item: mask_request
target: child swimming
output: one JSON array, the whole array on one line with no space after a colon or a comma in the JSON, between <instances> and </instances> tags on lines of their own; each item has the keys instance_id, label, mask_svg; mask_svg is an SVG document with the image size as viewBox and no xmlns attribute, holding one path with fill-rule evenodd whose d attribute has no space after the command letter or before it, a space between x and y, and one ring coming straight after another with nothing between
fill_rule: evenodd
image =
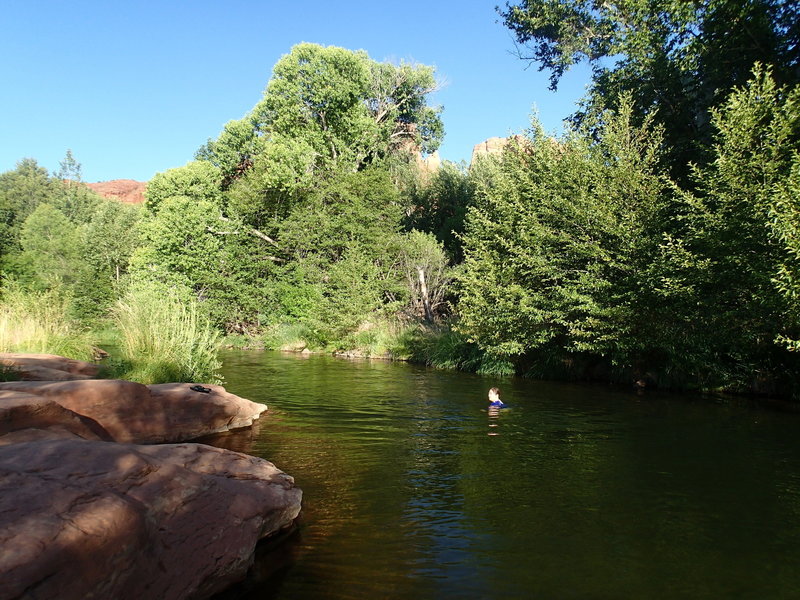
<instances>
[{"instance_id":1,"label":"child swimming","mask_svg":"<svg viewBox=\"0 0 800 600\"><path fill-rule=\"evenodd\" d=\"M500 398L500 391L498 387L493 387L488 391L488 396L489 406L493 408L504 408L508 406L502 402Z\"/></svg>"}]
</instances>

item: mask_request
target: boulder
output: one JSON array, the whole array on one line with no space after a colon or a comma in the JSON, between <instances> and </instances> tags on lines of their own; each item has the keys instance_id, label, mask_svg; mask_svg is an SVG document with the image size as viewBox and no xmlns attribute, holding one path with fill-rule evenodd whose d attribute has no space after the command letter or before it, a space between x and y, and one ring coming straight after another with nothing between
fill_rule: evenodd
<instances>
[{"instance_id":1,"label":"boulder","mask_svg":"<svg viewBox=\"0 0 800 600\"><path fill-rule=\"evenodd\" d=\"M203 384L208 393L191 390L193 383L149 385L122 380L73 380L69 381L20 381L0 383L0 391L18 392L31 397L41 397L57 403L64 408L99 425L112 441L126 443L165 443L182 441L251 425L267 407L228 393L222 386ZM0 407L4 402L0 396Z\"/></svg>"},{"instance_id":2,"label":"boulder","mask_svg":"<svg viewBox=\"0 0 800 600\"><path fill-rule=\"evenodd\" d=\"M100 366L94 363L71 359L56 355L44 354L9 353L0 353L0 365L14 371L22 380L47 381L57 381L81 379L89 379L96 376L100 370Z\"/></svg>"},{"instance_id":3,"label":"boulder","mask_svg":"<svg viewBox=\"0 0 800 600\"><path fill-rule=\"evenodd\" d=\"M19 391L5 390L0 390L0 444L8 444L13 440L7 439L7 434L22 430L34 429L40 431L47 430L60 432L84 439L93 440L110 440L109 434L94 420L78 414L62 406L55 399Z\"/></svg>"},{"instance_id":4,"label":"boulder","mask_svg":"<svg viewBox=\"0 0 800 600\"><path fill-rule=\"evenodd\" d=\"M0 598L114 598L118 600L208 598L244 576L252 560L256 541L291 525L300 510L301 491L294 486L293 479L263 459L198 444L142 446L75 439L39 439L39 434L31 433L30 440L0 447L0 580Z\"/></svg>"}]
</instances>

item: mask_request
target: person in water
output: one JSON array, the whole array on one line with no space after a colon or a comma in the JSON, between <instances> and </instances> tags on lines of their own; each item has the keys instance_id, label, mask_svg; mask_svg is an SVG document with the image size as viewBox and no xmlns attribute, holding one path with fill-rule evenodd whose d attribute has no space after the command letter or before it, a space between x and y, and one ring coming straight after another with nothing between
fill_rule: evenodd
<instances>
[{"instance_id":1,"label":"person in water","mask_svg":"<svg viewBox=\"0 0 800 600\"><path fill-rule=\"evenodd\" d=\"M489 390L488 395L489 407L494 408L504 408L508 406L502 402L500 398L500 391L498 387L493 387Z\"/></svg>"}]
</instances>

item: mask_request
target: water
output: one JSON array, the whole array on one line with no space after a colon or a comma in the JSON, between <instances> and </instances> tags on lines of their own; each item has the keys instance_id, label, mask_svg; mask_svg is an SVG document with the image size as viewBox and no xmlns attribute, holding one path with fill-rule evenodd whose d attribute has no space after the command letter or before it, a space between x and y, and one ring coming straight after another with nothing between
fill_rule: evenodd
<instances>
[{"instance_id":1,"label":"water","mask_svg":"<svg viewBox=\"0 0 800 600\"><path fill-rule=\"evenodd\" d=\"M230 351L224 354L224 373L229 391L271 406L258 429L216 441L268 459L295 477L305 496L299 529L272 552L265 551L246 585L229 593L233 598L436 598L591 598L800 598L800 447L796 441L800 415L767 410L742 401L725 402L649 393L643 396L599 386L546 383L511 378L503 380L377 361L348 361L330 357ZM497 384L510 408L493 415L486 411L486 391Z\"/></svg>"}]
</instances>

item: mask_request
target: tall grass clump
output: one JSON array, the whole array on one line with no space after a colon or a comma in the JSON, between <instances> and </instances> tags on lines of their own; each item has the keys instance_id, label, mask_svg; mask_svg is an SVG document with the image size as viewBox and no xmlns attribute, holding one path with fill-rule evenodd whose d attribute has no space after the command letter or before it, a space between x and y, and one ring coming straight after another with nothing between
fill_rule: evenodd
<instances>
[{"instance_id":1,"label":"tall grass clump","mask_svg":"<svg viewBox=\"0 0 800 600\"><path fill-rule=\"evenodd\" d=\"M57 289L44 292L27 291L13 284L8 284L2 291L0 298L0 352L21 352L54 354L81 360L92 360L93 344L89 333L69 316L70 298Z\"/></svg>"},{"instance_id":2,"label":"tall grass clump","mask_svg":"<svg viewBox=\"0 0 800 600\"><path fill-rule=\"evenodd\" d=\"M122 377L143 383L180 382L220 382L218 371L221 365L217 353L221 334L215 329L197 301L172 289L153 285L140 285L131 289L115 306L114 316L120 335L120 349L124 372Z\"/></svg>"}]
</instances>

